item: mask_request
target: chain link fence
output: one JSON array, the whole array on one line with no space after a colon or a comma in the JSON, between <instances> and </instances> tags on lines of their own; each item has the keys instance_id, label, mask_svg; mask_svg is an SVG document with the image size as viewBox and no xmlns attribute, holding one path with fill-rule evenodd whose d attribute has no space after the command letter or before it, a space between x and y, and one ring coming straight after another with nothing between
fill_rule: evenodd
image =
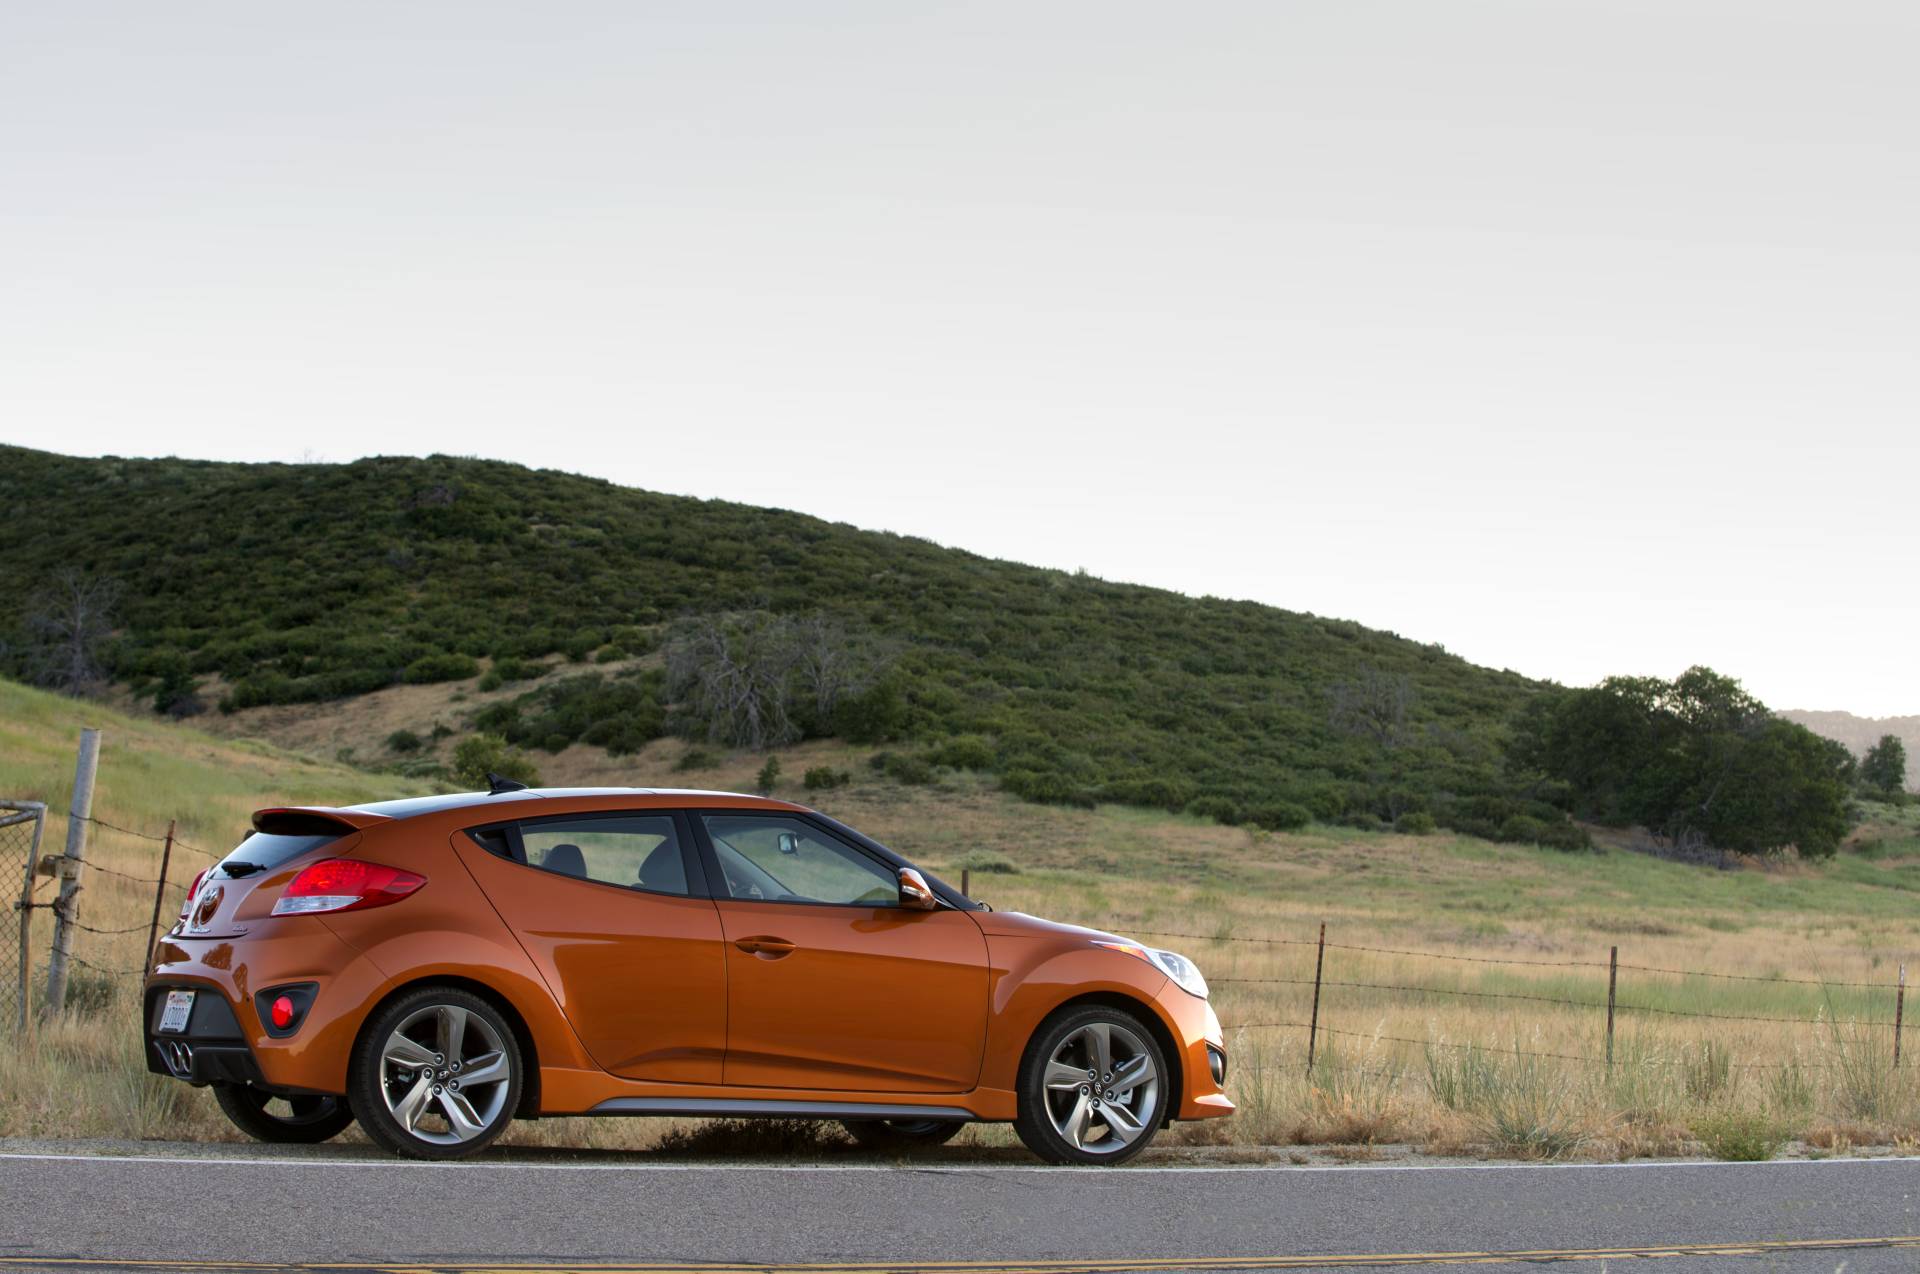
<instances>
[{"instance_id":1,"label":"chain link fence","mask_svg":"<svg viewBox=\"0 0 1920 1274\"><path fill-rule=\"evenodd\" d=\"M0 923L0 1023L13 1028L24 1022L28 1007L23 998L23 987L28 986L31 973L33 890L46 811L43 803L0 799L0 886L12 903L6 913L8 923Z\"/></svg>"}]
</instances>

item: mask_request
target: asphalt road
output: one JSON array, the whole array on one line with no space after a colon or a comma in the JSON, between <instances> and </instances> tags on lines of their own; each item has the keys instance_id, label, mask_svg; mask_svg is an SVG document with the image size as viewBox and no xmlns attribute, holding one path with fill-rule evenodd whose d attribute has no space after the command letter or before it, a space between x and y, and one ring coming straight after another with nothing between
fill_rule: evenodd
<instances>
[{"instance_id":1,"label":"asphalt road","mask_svg":"<svg viewBox=\"0 0 1920 1274\"><path fill-rule=\"evenodd\" d=\"M217 1147L157 1147L132 1156L0 1152L0 1270L220 1269L222 1274L278 1271L321 1262L344 1269L663 1268L709 1265L731 1268L1013 1271L1431 1268L1537 1269L1542 1262L1595 1269L1653 1256L1668 1270L1913 1271L1920 1268L1920 1160L1592 1166L1141 1168L1085 1171L1001 1165L640 1164L621 1161L483 1161L449 1166L403 1163L344 1147L301 1156Z\"/></svg>"}]
</instances>

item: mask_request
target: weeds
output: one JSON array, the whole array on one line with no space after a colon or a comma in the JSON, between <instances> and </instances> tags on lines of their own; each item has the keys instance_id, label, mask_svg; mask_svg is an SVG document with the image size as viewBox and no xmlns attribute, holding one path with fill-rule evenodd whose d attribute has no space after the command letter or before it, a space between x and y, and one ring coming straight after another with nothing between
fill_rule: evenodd
<instances>
[{"instance_id":1,"label":"weeds","mask_svg":"<svg viewBox=\"0 0 1920 1274\"><path fill-rule=\"evenodd\" d=\"M1768 1112L1726 1109L1709 1113L1694 1121L1691 1130L1712 1157L1725 1161L1754 1162L1772 1159L1788 1139L1786 1128Z\"/></svg>"}]
</instances>

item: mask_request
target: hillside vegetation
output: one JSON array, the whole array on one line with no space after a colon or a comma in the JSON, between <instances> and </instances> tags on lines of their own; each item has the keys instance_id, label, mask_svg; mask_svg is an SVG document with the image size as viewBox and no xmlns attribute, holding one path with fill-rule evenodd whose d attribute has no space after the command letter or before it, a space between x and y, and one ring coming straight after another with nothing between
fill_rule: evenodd
<instances>
[{"instance_id":1,"label":"hillside vegetation","mask_svg":"<svg viewBox=\"0 0 1920 1274\"><path fill-rule=\"evenodd\" d=\"M1410 816L1489 835L1565 825L1502 761L1508 724L1538 687L1516 674L1479 668L1440 649L1343 621L1042 570L786 512L654 494L568 474L445 456L306 466L78 458L0 447L0 555L21 579L105 581L114 637L102 644L105 673L158 708L178 714L339 700L396 685L470 681L489 692L537 677L540 684L458 724L549 753L581 742L621 755L674 732L753 744L726 680L675 656L703 639L750 675L803 687L766 739L833 736L901 746L900 773L981 770L1018 795L1068 806L1118 801L1280 829L1318 819L1376 827ZM0 592L0 623L14 675L29 674L44 588ZM822 636L859 657L824 680L810 658Z\"/></svg>"}]
</instances>

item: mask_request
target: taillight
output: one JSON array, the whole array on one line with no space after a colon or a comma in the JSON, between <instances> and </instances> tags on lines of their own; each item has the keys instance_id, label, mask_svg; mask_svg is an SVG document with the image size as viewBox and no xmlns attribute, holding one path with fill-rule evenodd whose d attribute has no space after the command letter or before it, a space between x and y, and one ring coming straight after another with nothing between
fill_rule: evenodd
<instances>
[{"instance_id":1,"label":"taillight","mask_svg":"<svg viewBox=\"0 0 1920 1274\"><path fill-rule=\"evenodd\" d=\"M307 914L345 911L387 905L408 896L427 882L425 876L388 866L351 859L326 859L306 867L290 882L272 908L272 915Z\"/></svg>"},{"instance_id":2,"label":"taillight","mask_svg":"<svg viewBox=\"0 0 1920 1274\"><path fill-rule=\"evenodd\" d=\"M213 868L209 867L203 869L195 875L189 887L178 918L179 922L183 924L187 921L192 910L197 893L202 882Z\"/></svg>"}]
</instances>

